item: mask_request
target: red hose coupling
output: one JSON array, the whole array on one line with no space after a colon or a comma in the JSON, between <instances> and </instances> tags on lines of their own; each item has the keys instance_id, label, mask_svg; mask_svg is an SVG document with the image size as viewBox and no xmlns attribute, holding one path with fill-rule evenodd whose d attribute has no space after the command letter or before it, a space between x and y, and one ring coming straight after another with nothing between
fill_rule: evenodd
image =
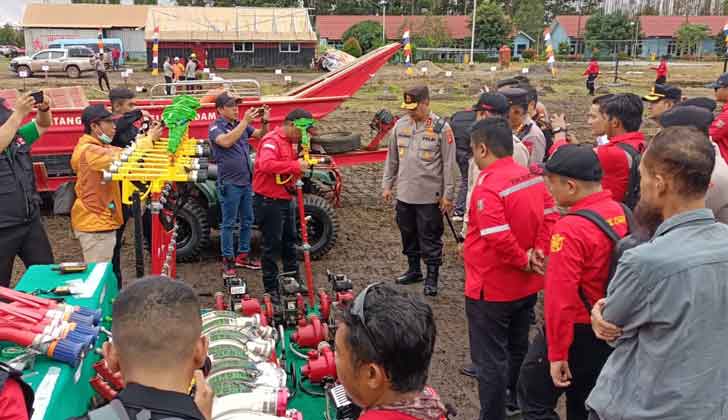
<instances>
[{"instance_id":1,"label":"red hose coupling","mask_svg":"<svg viewBox=\"0 0 728 420\"><path fill-rule=\"evenodd\" d=\"M337 379L335 360L335 354L327 343L322 343L319 347L319 351L309 351L307 364L303 366L301 371L303 376L307 377L312 383L319 383L326 379Z\"/></svg>"},{"instance_id":2,"label":"red hose coupling","mask_svg":"<svg viewBox=\"0 0 728 420\"><path fill-rule=\"evenodd\" d=\"M307 325L298 327L292 337L294 342L300 347L314 348L321 342L326 340L328 337L328 328L327 324L321 322L318 316L313 315L309 317L309 322Z\"/></svg>"},{"instance_id":3,"label":"red hose coupling","mask_svg":"<svg viewBox=\"0 0 728 420\"><path fill-rule=\"evenodd\" d=\"M319 289L318 293L319 305L320 312L322 319L327 320L329 319L330 315L331 304L331 300L329 296L324 289Z\"/></svg>"},{"instance_id":4,"label":"red hose coupling","mask_svg":"<svg viewBox=\"0 0 728 420\"><path fill-rule=\"evenodd\" d=\"M103 398L108 401L115 399L118 393L112 389L98 374L89 380L91 387Z\"/></svg>"},{"instance_id":5,"label":"red hose coupling","mask_svg":"<svg viewBox=\"0 0 728 420\"><path fill-rule=\"evenodd\" d=\"M256 298L252 298L246 294L242 299L240 308L242 315L247 317L251 316L255 314L262 314L260 302Z\"/></svg>"}]
</instances>

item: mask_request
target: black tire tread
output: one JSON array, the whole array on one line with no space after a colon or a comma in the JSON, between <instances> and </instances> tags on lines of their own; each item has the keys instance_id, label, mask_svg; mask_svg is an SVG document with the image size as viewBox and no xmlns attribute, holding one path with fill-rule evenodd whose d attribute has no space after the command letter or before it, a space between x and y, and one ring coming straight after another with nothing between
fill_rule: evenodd
<instances>
[{"instance_id":1,"label":"black tire tread","mask_svg":"<svg viewBox=\"0 0 728 420\"><path fill-rule=\"evenodd\" d=\"M199 222L200 232L200 237L196 245L188 252L184 252L180 253L177 249L177 262L188 262L193 261L199 258L202 252L208 248L210 243L210 233L211 231L206 210L196 201L191 200L186 202L185 202L180 212L188 212L192 218L193 222L195 220ZM179 218L180 214L178 213L177 217Z\"/></svg>"},{"instance_id":2,"label":"black tire tread","mask_svg":"<svg viewBox=\"0 0 728 420\"><path fill-rule=\"evenodd\" d=\"M339 154L361 149L361 135L357 133L345 132L329 132L311 138L311 143L314 145L321 145L328 154Z\"/></svg>"},{"instance_id":3,"label":"black tire tread","mask_svg":"<svg viewBox=\"0 0 728 420\"><path fill-rule=\"evenodd\" d=\"M310 255L312 260L318 260L324 257L336 244L339 227L339 222L335 210L328 200L320 196L312 194L306 194L304 197L304 208L307 206L314 206L323 210L329 218L331 222L331 233L327 242L320 248L316 250L312 249ZM299 260L303 259L303 252L298 245L297 249Z\"/></svg>"}]
</instances>

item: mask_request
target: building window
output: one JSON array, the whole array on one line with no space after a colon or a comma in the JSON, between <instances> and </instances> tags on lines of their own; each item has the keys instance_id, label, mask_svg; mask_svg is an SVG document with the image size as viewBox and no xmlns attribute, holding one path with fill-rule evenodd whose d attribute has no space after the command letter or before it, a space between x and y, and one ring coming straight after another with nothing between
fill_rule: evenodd
<instances>
[{"instance_id":1,"label":"building window","mask_svg":"<svg viewBox=\"0 0 728 420\"><path fill-rule=\"evenodd\" d=\"M679 52L677 48L677 44L674 39L672 39L668 42L667 47L667 55L679 55Z\"/></svg>"},{"instance_id":2,"label":"building window","mask_svg":"<svg viewBox=\"0 0 728 420\"><path fill-rule=\"evenodd\" d=\"M233 43L233 52L238 53L253 53L254 51L254 44L251 42L235 42L237 43Z\"/></svg>"},{"instance_id":3,"label":"building window","mask_svg":"<svg viewBox=\"0 0 728 420\"><path fill-rule=\"evenodd\" d=\"M296 43L280 43L279 47L279 51L283 53L299 53L300 51L300 44Z\"/></svg>"}]
</instances>

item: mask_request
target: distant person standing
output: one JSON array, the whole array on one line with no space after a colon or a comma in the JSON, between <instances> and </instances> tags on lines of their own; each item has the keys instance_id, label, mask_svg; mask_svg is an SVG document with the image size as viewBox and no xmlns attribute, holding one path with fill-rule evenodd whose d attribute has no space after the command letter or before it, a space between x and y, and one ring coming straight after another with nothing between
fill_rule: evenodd
<instances>
[{"instance_id":1,"label":"distant person standing","mask_svg":"<svg viewBox=\"0 0 728 420\"><path fill-rule=\"evenodd\" d=\"M104 60L104 55L101 51L96 57L95 62L95 68L97 73L99 88L100 90L104 91L102 81L105 81L107 89L110 91L110 87L105 65Z\"/></svg>"},{"instance_id":2,"label":"distant person standing","mask_svg":"<svg viewBox=\"0 0 728 420\"><path fill-rule=\"evenodd\" d=\"M111 52L112 56L112 62L113 70L115 71L119 71L119 67L121 55L121 51L118 47L114 47Z\"/></svg>"},{"instance_id":3,"label":"distant person standing","mask_svg":"<svg viewBox=\"0 0 728 420\"><path fill-rule=\"evenodd\" d=\"M196 54L192 53L190 56L185 68L185 79L188 81L192 81L196 80L196 73L197 69ZM187 91L194 90L194 85L187 85Z\"/></svg>"},{"instance_id":4,"label":"distant person standing","mask_svg":"<svg viewBox=\"0 0 728 420\"><path fill-rule=\"evenodd\" d=\"M667 63L667 56L663 55L658 66L656 67L650 67L651 69L656 71L656 77L655 84L659 84L664 85L667 81L668 70Z\"/></svg>"},{"instance_id":5,"label":"distant person standing","mask_svg":"<svg viewBox=\"0 0 728 420\"><path fill-rule=\"evenodd\" d=\"M175 84L185 80L184 74L185 68L178 57L174 57L174 64L172 65L173 75L173 81ZM179 90L175 87L172 91L172 94L176 94Z\"/></svg>"},{"instance_id":6,"label":"distant person standing","mask_svg":"<svg viewBox=\"0 0 728 420\"><path fill-rule=\"evenodd\" d=\"M172 64L170 62L170 56L166 56L163 65L163 73L165 81L166 86L165 87L165 91L168 96L172 94L172 87L171 85L173 81L174 76L174 72Z\"/></svg>"},{"instance_id":7,"label":"distant person standing","mask_svg":"<svg viewBox=\"0 0 728 420\"><path fill-rule=\"evenodd\" d=\"M587 77L586 81L586 85L589 95L592 96L595 94L595 82L598 77L600 73L600 68L596 57L592 57L588 66L583 75Z\"/></svg>"}]
</instances>

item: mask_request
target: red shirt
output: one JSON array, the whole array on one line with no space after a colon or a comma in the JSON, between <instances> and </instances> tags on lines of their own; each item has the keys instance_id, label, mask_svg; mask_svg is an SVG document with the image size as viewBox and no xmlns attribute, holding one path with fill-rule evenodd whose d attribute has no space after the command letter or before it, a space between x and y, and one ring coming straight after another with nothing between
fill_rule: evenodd
<instances>
[{"instance_id":1,"label":"red shirt","mask_svg":"<svg viewBox=\"0 0 728 420\"><path fill-rule=\"evenodd\" d=\"M28 411L26 407L25 398L21 386L17 383L15 379L8 378L0 393L0 420L28 420Z\"/></svg>"},{"instance_id":2,"label":"red shirt","mask_svg":"<svg viewBox=\"0 0 728 420\"><path fill-rule=\"evenodd\" d=\"M112 58L116 59L120 58L121 54L120 49L116 48L115 47L112 51Z\"/></svg>"},{"instance_id":3,"label":"red shirt","mask_svg":"<svg viewBox=\"0 0 728 420\"><path fill-rule=\"evenodd\" d=\"M624 200L629 182L629 177L631 166L631 161L626 151L616 145L619 143L625 143L630 145L641 154L645 148L645 141L644 136L640 131L635 131L616 136L609 139L609 143L595 149L603 170L602 186L604 190L610 190L615 200L620 201Z\"/></svg>"},{"instance_id":4,"label":"red shirt","mask_svg":"<svg viewBox=\"0 0 728 420\"><path fill-rule=\"evenodd\" d=\"M728 101L723 107L720 114L713 121L709 129L710 138L719 146L720 153L724 160L728 161Z\"/></svg>"},{"instance_id":5,"label":"red shirt","mask_svg":"<svg viewBox=\"0 0 728 420\"><path fill-rule=\"evenodd\" d=\"M263 136L259 144L254 165L253 190L256 194L266 197L276 199L291 200L293 195L286 189L294 185L297 178L302 174L299 163L290 141L286 136L281 126ZM283 180L289 179L285 185L279 185L276 181L276 175L280 175Z\"/></svg>"},{"instance_id":6,"label":"red shirt","mask_svg":"<svg viewBox=\"0 0 728 420\"><path fill-rule=\"evenodd\" d=\"M667 77L668 71L667 64L665 61L661 61L657 68L655 69L657 77Z\"/></svg>"},{"instance_id":7,"label":"red shirt","mask_svg":"<svg viewBox=\"0 0 728 420\"><path fill-rule=\"evenodd\" d=\"M598 62L592 60L583 74L584 75L590 75L594 74L598 75L600 72L600 68Z\"/></svg>"},{"instance_id":8,"label":"red shirt","mask_svg":"<svg viewBox=\"0 0 728 420\"><path fill-rule=\"evenodd\" d=\"M529 296L543 288L543 276L522 270L528 263L527 251L532 248L547 250L551 228L558 217L558 213L541 177L534 176L529 170L519 165L510 156L498 160L481 172L472 193L468 229L464 245L464 254L466 278L465 285L465 296L471 299L493 301L513 301Z\"/></svg>"},{"instance_id":9,"label":"red shirt","mask_svg":"<svg viewBox=\"0 0 728 420\"><path fill-rule=\"evenodd\" d=\"M568 144L570 143L565 139L561 139L559 140L555 140L552 145L548 152L549 156L553 155L559 148Z\"/></svg>"},{"instance_id":10,"label":"red shirt","mask_svg":"<svg viewBox=\"0 0 728 420\"><path fill-rule=\"evenodd\" d=\"M545 280L545 316L548 357L549 361L557 361L568 360L569 348L573 340L574 324L590 324L590 316L580 298L578 291L580 286L591 304L606 295L606 284L614 244L594 223L580 216L566 215L555 224L551 238L550 253ZM619 203L613 200L609 192L603 191L584 198L570 208L571 212L586 209L596 212L606 220L620 237L624 237L628 232L628 227L623 209Z\"/></svg>"}]
</instances>

